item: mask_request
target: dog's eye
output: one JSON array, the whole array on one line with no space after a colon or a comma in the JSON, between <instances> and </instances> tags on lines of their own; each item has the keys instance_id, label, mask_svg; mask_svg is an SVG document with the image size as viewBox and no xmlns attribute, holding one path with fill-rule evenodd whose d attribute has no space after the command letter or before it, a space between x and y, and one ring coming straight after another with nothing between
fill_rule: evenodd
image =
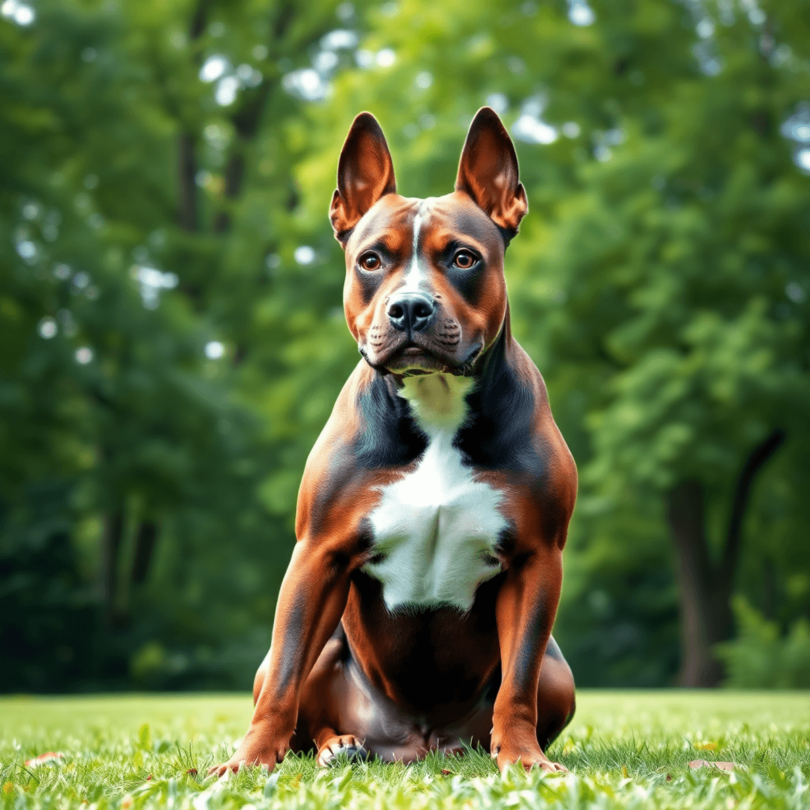
<instances>
[{"instance_id":1,"label":"dog's eye","mask_svg":"<svg viewBox=\"0 0 810 810\"><path fill-rule=\"evenodd\" d=\"M374 271L379 269L382 263L380 258L375 252L368 252L360 256L359 263L362 268L367 271Z\"/></svg>"},{"instance_id":2,"label":"dog's eye","mask_svg":"<svg viewBox=\"0 0 810 810\"><path fill-rule=\"evenodd\" d=\"M467 250L462 249L456 253L453 259L453 265L458 268L464 270L470 269L476 265L479 259L474 254Z\"/></svg>"}]
</instances>

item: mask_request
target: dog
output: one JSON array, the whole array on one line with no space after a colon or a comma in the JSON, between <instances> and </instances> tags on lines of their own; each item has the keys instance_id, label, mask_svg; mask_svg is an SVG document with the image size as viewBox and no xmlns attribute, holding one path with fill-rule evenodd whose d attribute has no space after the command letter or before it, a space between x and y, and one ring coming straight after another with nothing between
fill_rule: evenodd
<instances>
[{"instance_id":1,"label":"dog","mask_svg":"<svg viewBox=\"0 0 810 810\"><path fill-rule=\"evenodd\" d=\"M561 591L563 550L578 488L575 462L554 421L541 374L512 335L503 263L506 249L528 209L514 145L495 111L485 107L475 115L462 150L454 192L438 198L407 198L397 194L393 164L382 129L371 113L357 115L342 149L329 219L347 258L343 308L362 357L341 392L329 420L308 458L298 499L295 548L280 591L270 651L256 673L253 715L248 732L231 758L209 772L221 775L247 765L276 766L288 751L315 751L322 767L342 757L377 757L387 761L413 762L430 752L461 753L467 745L487 747L500 769L519 761L525 769L566 770L543 753L574 715L574 677L551 633Z\"/></svg>"}]
</instances>

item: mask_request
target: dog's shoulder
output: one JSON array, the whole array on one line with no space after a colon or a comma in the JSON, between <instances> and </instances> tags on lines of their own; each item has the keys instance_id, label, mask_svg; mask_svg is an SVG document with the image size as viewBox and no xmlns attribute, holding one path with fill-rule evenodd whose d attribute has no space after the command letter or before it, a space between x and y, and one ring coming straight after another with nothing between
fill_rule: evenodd
<instances>
[{"instance_id":1,"label":"dog's shoulder","mask_svg":"<svg viewBox=\"0 0 810 810\"><path fill-rule=\"evenodd\" d=\"M337 522L349 527L359 524L374 505L382 488L416 460L424 451L426 444L424 435L417 428L404 401L390 390L383 378L367 365L365 361L360 361L344 385L326 424L308 457L298 497L296 534L299 539L325 533L332 533Z\"/></svg>"},{"instance_id":2,"label":"dog's shoulder","mask_svg":"<svg viewBox=\"0 0 810 810\"><path fill-rule=\"evenodd\" d=\"M458 443L468 462L477 469L480 478L496 485L507 494L506 500L515 523L527 526L543 525L542 536L555 537L564 531L573 512L577 488L577 471L573 457L554 420L545 383L539 370L516 341L512 341L508 353L493 368L491 373L485 373L471 399L470 419L459 435ZM520 534L528 538L534 532L521 530Z\"/></svg>"}]
</instances>

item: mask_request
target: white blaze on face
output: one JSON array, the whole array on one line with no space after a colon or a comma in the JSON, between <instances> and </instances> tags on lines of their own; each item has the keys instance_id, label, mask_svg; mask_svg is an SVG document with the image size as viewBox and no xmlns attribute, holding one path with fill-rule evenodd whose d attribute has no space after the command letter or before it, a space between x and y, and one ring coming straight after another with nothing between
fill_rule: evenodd
<instances>
[{"instance_id":1,"label":"white blaze on face","mask_svg":"<svg viewBox=\"0 0 810 810\"><path fill-rule=\"evenodd\" d=\"M405 275L404 286L400 288L399 292L427 292L425 282L428 275L427 270L419 258L419 240L421 231L428 214L427 207L428 199L421 202L413 221L413 243L412 256Z\"/></svg>"},{"instance_id":2,"label":"white blaze on face","mask_svg":"<svg viewBox=\"0 0 810 810\"><path fill-rule=\"evenodd\" d=\"M503 494L486 483L474 480L471 468L462 464L461 452L452 444L467 415L466 397L473 385L473 379L441 374L405 378L400 395L409 402L416 422L428 437L428 445L416 469L383 489L380 503L369 516L374 536L374 551L382 555L381 561L367 564L363 571L382 582L384 600L389 610L450 605L462 611L470 610L478 585L499 573L500 566L495 558L495 548L507 523L499 509Z\"/></svg>"}]
</instances>

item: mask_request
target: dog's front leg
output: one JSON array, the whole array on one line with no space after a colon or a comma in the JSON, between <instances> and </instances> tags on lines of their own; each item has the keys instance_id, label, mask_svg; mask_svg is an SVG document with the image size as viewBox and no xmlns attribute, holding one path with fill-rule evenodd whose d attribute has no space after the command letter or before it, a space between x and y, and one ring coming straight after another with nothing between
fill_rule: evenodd
<instances>
[{"instance_id":1,"label":"dog's front leg","mask_svg":"<svg viewBox=\"0 0 810 810\"><path fill-rule=\"evenodd\" d=\"M348 598L351 557L344 550L324 542L309 542L301 539L295 548L280 591L266 676L255 703L254 714L248 731L237 750L227 762L208 770L221 776L230 770L237 771L243 764L264 766L271 770L283 759L295 728L301 687L342 616Z\"/></svg>"},{"instance_id":2,"label":"dog's front leg","mask_svg":"<svg viewBox=\"0 0 810 810\"><path fill-rule=\"evenodd\" d=\"M491 751L500 769L519 760L526 769L536 766L548 771L565 771L563 767L550 761L541 749L537 738L538 708L538 688L541 665L556 613L562 582L562 550L554 545L540 547L515 557L497 596L496 614L502 665L502 681L494 706Z\"/></svg>"}]
</instances>

